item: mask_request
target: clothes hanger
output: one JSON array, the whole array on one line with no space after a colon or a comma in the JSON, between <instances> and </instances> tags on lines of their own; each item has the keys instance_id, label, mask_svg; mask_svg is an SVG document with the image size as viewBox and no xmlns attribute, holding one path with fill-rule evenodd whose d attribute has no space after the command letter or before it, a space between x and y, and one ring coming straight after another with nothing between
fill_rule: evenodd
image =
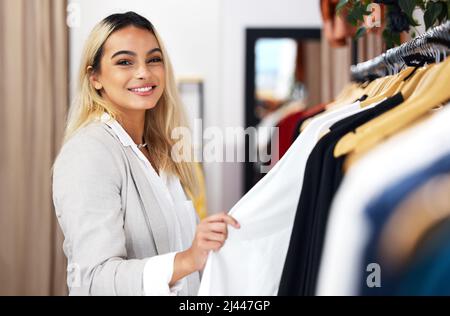
<instances>
[{"instance_id":1,"label":"clothes hanger","mask_svg":"<svg viewBox=\"0 0 450 316\"><path fill-rule=\"evenodd\" d=\"M344 94L341 92L335 100L327 105L325 112L319 113L305 120L301 125L299 129L300 132L303 132L304 130L309 124L313 119L320 117L328 112L353 103L356 99L360 98L363 94L363 88L361 87L362 83L349 83L344 90L347 89Z\"/></svg>"},{"instance_id":2,"label":"clothes hanger","mask_svg":"<svg viewBox=\"0 0 450 316\"><path fill-rule=\"evenodd\" d=\"M417 69L404 85L395 93L401 92L405 100L411 96L414 91L418 91L418 84L422 79L425 73L437 64L428 64L421 67L415 68ZM359 152L353 152L348 155L344 163L343 168L345 172L357 161L364 155L368 148L364 150L360 150ZM426 120L431 114L426 114L420 119L416 120L414 124L419 124L422 120ZM441 60L440 51L436 51L439 53L435 57L435 62L437 63ZM421 84L422 86L428 80L423 80ZM430 59L425 59L426 62L430 62ZM445 49L443 55L445 59ZM427 77L432 79L432 76ZM360 128L363 129L364 125Z\"/></svg>"},{"instance_id":3,"label":"clothes hanger","mask_svg":"<svg viewBox=\"0 0 450 316\"><path fill-rule=\"evenodd\" d=\"M384 63L387 66L389 73L393 73L395 74L392 79L387 82L383 89L379 91L372 97L365 100L361 103L361 107L365 107L371 104L377 103L381 101L386 98L390 97L396 93L404 84L405 79L409 77L415 70L415 67L410 67L410 62L406 62L402 56L399 50L397 50L390 54L390 56L386 54L382 55ZM401 69L406 66L402 71Z\"/></svg>"},{"instance_id":4,"label":"clothes hanger","mask_svg":"<svg viewBox=\"0 0 450 316\"><path fill-rule=\"evenodd\" d=\"M390 97L395 94L396 91L399 87L404 85L404 80L413 73L415 67L406 67L404 70L400 71L401 67L396 65L402 63L402 67L405 63L402 59L400 54L396 53L396 61L392 63L394 71L393 72L398 74L391 76L390 80L386 82L382 89L380 90L370 98L367 99L360 103L362 108L367 106L381 101L386 98Z\"/></svg>"},{"instance_id":5,"label":"clothes hanger","mask_svg":"<svg viewBox=\"0 0 450 316\"><path fill-rule=\"evenodd\" d=\"M417 83L417 87L411 94L410 98L396 108L365 124L357 129L354 133L350 133L344 136L337 144L334 151L334 156L337 157L347 154L357 149L360 151L375 144L385 137L404 127L408 123L436 105L448 100L445 87L445 81L442 75L448 79L449 73L443 73L450 61L446 60L441 64L434 66L428 66L419 72L423 72L422 77L419 77L407 86L406 92L410 94L413 84ZM430 39L446 46L449 47L450 29L450 21L422 35L410 42L402 45L397 51L409 53L414 49L423 47L428 48L428 53L434 51L429 47ZM389 126L389 123L395 123L398 119L398 126ZM400 116L411 110L411 112L406 114L404 118ZM435 60L438 61L437 55Z\"/></svg>"},{"instance_id":6,"label":"clothes hanger","mask_svg":"<svg viewBox=\"0 0 450 316\"><path fill-rule=\"evenodd\" d=\"M434 66L424 74L412 96L402 104L365 124L350 137L343 142L340 146L336 146L334 151L335 157L338 157L351 152L360 153L372 147L387 137L390 136L404 128L434 108L450 100L450 90L447 83L450 82L450 58L442 63Z\"/></svg>"},{"instance_id":7,"label":"clothes hanger","mask_svg":"<svg viewBox=\"0 0 450 316\"><path fill-rule=\"evenodd\" d=\"M394 94L401 92L405 101L408 98L417 86L419 82L427 70L431 69L434 64L431 65L427 65L416 70L413 76L406 81L407 82L403 81L398 88L399 88ZM363 153L356 154L354 153L349 153L349 154L345 161L343 168L345 173L357 160L363 156ZM341 139L343 143L354 137L352 132L346 135ZM360 131L370 127L370 125L364 126L364 125L356 129ZM343 146L338 142L337 146ZM338 152L341 149L337 149Z\"/></svg>"},{"instance_id":8,"label":"clothes hanger","mask_svg":"<svg viewBox=\"0 0 450 316\"><path fill-rule=\"evenodd\" d=\"M343 155L348 154L353 151L356 147L362 134L367 131L372 129L375 124L376 126L377 120L384 115L381 116L357 128L355 132L351 132L347 134L342 138L339 141L335 147L334 153L335 157L339 157ZM427 80L427 76L432 76L434 68L430 67L430 70L424 74L421 80L420 80L415 88L415 91L421 91L424 84ZM393 110L386 113L393 111Z\"/></svg>"},{"instance_id":9,"label":"clothes hanger","mask_svg":"<svg viewBox=\"0 0 450 316\"><path fill-rule=\"evenodd\" d=\"M394 94L401 92L403 97L405 100L409 98L420 81L425 73L430 69L432 65L426 65L424 66L419 68L414 72L413 76L406 81L404 81L404 84L400 85L397 89Z\"/></svg>"},{"instance_id":10,"label":"clothes hanger","mask_svg":"<svg viewBox=\"0 0 450 316\"><path fill-rule=\"evenodd\" d=\"M349 90L344 94L340 93L338 98L334 101L327 105L325 112L316 115L312 117L305 120L300 127L300 132L303 132L312 120L325 114L329 111L337 109L343 106L352 104L353 103L364 95L372 94L378 87L382 85L386 78L383 77L375 79L369 82L367 81L363 83L355 83L349 85Z\"/></svg>"},{"instance_id":11,"label":"clothes hanger","mask_svg":"<svg viewBox=\"0 0 450 316\"><path fill-rule=\"evenodd\" d=\"M374 97L367 99L362 102L361 107L365 107L371 104L376 103L386 98L390 97L399 92L399 90L403 87L405 83L405 79L411 75L415 71L415 67L407 67L399 73L385 86L383 90L377 93Z\"/></svg>"}]
</instances>

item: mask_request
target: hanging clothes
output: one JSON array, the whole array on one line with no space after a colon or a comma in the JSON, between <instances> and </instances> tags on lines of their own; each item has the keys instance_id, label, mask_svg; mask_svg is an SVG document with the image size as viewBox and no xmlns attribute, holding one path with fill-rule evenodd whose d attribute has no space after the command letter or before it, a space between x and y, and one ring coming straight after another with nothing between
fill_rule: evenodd
<instances>
[{"instance_id":1,"label":"hanging clothes","mask_svg":"<svg viewBox=\"0 0 450 316\"><path fill-rule=\"evenodd\" d=\"M403 98L400 93L379 104L335 123L331 128L331 132L322 138L314 149L309 158L306 168L303 188L297 209L292 235L280 285L279 295L314 295L316 281L327 220L329 207L333 197L343 177L342 167L345 157L335 158L333 155L334 147L343 135L403 102Z\"/></svg>"},{"instance_id":2,"label":"hanging clothes","mask_svg":"<svg viewBox=\"0 0 450 316\"><path fill-rule=\"evenodd\" d=\"M428 119L395 136L374 148L353 165L346 175L334 198L329 215L318 279L316 295L357 295L359 286L359 270L362 264L364 248L367 243L372 229L364 211L371 200L380 195L385 188L418 169L422 168L450 150L450 144L446 136L450 131L450 126L447 122L450 118L450 108L444 108Z\"/></svg>"},{"instance_id":3,"label":"hanging clothes","mask_svg":"<svg viewBox=\"0 0 450 316\"><path fill-rule=\"evenodd\" d=\"M297 138L301 131L301 127L303 123L307 120L312 118L317 115L324 112L326 109L327 104L323 103L325 104L319 104L312 107L304 111L304 116L299 119L296 124L295 129L294 127L293 142Z\"/></svg>"},{"instance_id":4,"label":"hanging clothes","mask_svg":"<svg viewBox=\"0 0 450 316\"><path fill-rule=\"evenodd\" d=\"M416 188L438 174L450 173L441 159L450 153L449 132L450 106L434 111L435 107L447 103L450 96L445 88L450 64L448 60L435 66L417 66L417 72L412 66L400 71L406 64L396 65L399 50L393 50L376 59L376 63L383 62L388 71L384 75L377 66L376 78L362 65L360 79L370 78L370 84L352 84L327 109L323 107L309 117L302 111L293 111L278 126L289 132L296 121L299 134L284 155L263 178L231 209L230 214L240 222L241 230L230 229L228 239L220 251L210 253L203 274L199 295L356 295L360 292L368 263L378 255L373 249L382 242L392 247L383 228L392 226L389 215L410 214L411 209L396 212L403 200ZM423 269L435 269L437 275L446 276L446 270L438 265L437 259L446 264L450 251L446 240L445 221L447 217L443 210L439 223L435 217L415 226L425 239L418 252L410 251L410 263L401 278L392 275L396 285L386 288L392 293L405 293L413 280L421 278L413 275ZM410 292L416 293L434 293L447 290L444 284L428 270L424 273L434 284ZM441 33L434 31L425 36L436 36L441 46L450 28L450 22ZM407 45L408 54L417 43L425 42L423 36L412 45ZM424 227L436 228L435 232L425 231ZM395 57L395 68L389 61Z\"/></svg>"},{"instance_id":5,"label":"hanging clothes","mask_svg":"<svg viewBox=\"0 0 450 316\"><path fill-rule=\"evenodd\" d=\"M450 215L450 196L448 193L450 190L450 173L436 175L412 193L395 209L393 214L386 223L380 236L378 251L380 257L394 270L399 270L408 264L422 241L426 238L427 232L431 230Z\"/></svg>"},{"instance_id":6,"label":"hanging clothes","mask_svg":"<svg viewBox=\"0 0 450 316\"><path fill-rule=\"evenodd\" d=\"M383 287L368 287L366 281L366 277L365 273L361 273L360 284L360 293L364 295L393 295L397 292L396 285L400 282L401 276L397 276L397 271L387 263L384 265L383 258L378 256L378 246L384 226L395 214L395 210L402 201L417 188L433 177L450 172L450 153L446 153L443 157L438 158L426 167L398 181L386 189L366 207L365 213L369 221L371 228L371 232L368 243L366 247L363 263L358 271L365 272L365 268L372 262L379 262L383 270ZM412 224L409 228L413 232L415 228ZM437 217L438 212L433 211ZM423 212L427 211L424 208Z\"/></svg>"},{"instance_id":7,"label":"hanging clothes","mask_svg":"<svg viewBox=\"0 0 450 316\"><path fill-rule=\"evenodd\" d=\"M199 295L276 295L277 293L291 233L295 212L303 182L303 175L309 154L316 144L321 134L333 124L341 119L363 110L358 101L345 107L325 113L321 117L314 120L308 126L300 135L284 156L267 175L254 186L229 212L242 225L239 230L230 229L227 241L219 252L210 252L202 277ZM244 262L239 258L246 258Z\"/></svg>"},{"instance_id":8,"label":"hanging clothes","mask_svg":"<svg viewBox=\"0 0 450 316\"><path fill-rule=\"evenodd\" d=\"M299 134L296 130L298 125L300 121L304 122L303 121L314 116L319 113L325 111L325 104L320 104L318 105L299 112L292 114L280 121L278 125L279 131L279 144L278 146L280 159L284 155L295 140Z\"/></svg>"},{"instance_id":9,"label":"hanging clothes","mask_svg":"<svg viewBox=\"0 0 450 316\"><path fill-rule=\"evenodd\" d=\"M442 223L438 223L427 235L415 258L403 273L402 279L398 280L397 288L393 295L410 296L446 296L450 295L450 289L448 280L450 279L450 219L446 218Z\"/></svg>"}]
</instances>

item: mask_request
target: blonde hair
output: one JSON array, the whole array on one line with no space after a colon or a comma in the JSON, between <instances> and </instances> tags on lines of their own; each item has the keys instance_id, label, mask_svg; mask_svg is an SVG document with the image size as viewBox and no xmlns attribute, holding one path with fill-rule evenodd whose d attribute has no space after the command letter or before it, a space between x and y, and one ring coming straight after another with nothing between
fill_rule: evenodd
<instances>
[{"instance_id":1,"label":"blonde hair","mask_svg":"<svg viewBox=\"0 0 450 316\"><path fill-rule=\"evenodd\" d=\"M79 129L101 116L105 112L117 120L118 114L114 107L105 100L92 85L89 79L90 75L90 66L95 71L100 69L100 60L102 56L104 44L111 34L126 27L131 26L146 29L153 33L156 38L162 52L166 82L164 91L158 103L152 111L146 111L144 137L149 146L155 167L173 174L178 177L187 194L194 198L198 193L198 180L196 176L194 163L184 161L176 162L171 159L171 150L175 142L171 137L172 129L179 127L188 127L186 116L177 89L172 66L169 57L161 39L154 27L147 19L133 12L110 15L94 27L86 42L80 66L78 82L78 91L69 113L64 139L65 144ZM192 151L192 146L187 139L176 140L178 145L182 142L183 148L188 148Z\"/></svg>"}]
</instances>

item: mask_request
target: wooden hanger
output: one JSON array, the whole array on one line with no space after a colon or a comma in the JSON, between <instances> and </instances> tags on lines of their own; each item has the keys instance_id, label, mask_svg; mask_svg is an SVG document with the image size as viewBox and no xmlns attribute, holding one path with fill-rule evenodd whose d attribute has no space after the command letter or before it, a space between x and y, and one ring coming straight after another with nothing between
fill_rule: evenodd
<instances>
[{"instance_id":1,"label":"wooden hanger","mask_svg":"<svg viewBox=\"0 0 450 316\"><path fill-rule=\"evenodd\" d=\"M341 92L336 100L328 104L324 113L320 113L312 117L305 120L300 127L300 132L303 132L312 120L325 114L329 111L337 109L343 106L348 105L354 103L358 99L375 89L383 83L383 81L387 78L383 77L384 78L379 78L367 83L367 82L362 84L358 83L353 83L347 86L348 90L343 93Z\"/></svg>"},{"instance_id":2,"label":"wooden hanger","mask_svg":"<svg viewBox=\"0 0 450 316\"><path fill-rule=\"evenodd\" d=\"M390 97L395 94L396 91L399 87L404 85L404 79L410 75L414 71L414 67L408 67L402 71L386 83L382 90L378 91L374 96L365 100L361 102L361 107L363 108L375 103L379 102L386 98Z\"/></svg>"},{"instance_id":3,"label":"wooden hanger","mask_svg":"<svg viewBox=\"0 0 450 316\"><path fill-rule=\"evenodd\" d=\"M402 104L358 128L355 133L348 134L346 139L342 138L336 146L334 152L336 158L354 151L359 152L363 151L378 143L385 138L392 135L437 106L442 104L450 99L450 91L449 87L450 77L450 58L439 64L432 66L423 76L411 97Z\"/></svg>"},{"instance_id":4,"label":"wooden hanger","mask_svg":"<svg viewBox=\"0 0 450 316\"><path fill-rule=\"evenodd\" d=\"M351 132L347 134L342 138L340 140L337 144L335 148L334 153L335 157L339 157L346 154L350 153L356 146L357 138L357 133L359 136L367 130L370 130L377 121L377 119L375 119L365 124L364 124L356 129L355 132ZM425 78L422 78L419 82L416 88L420 86L421 82L425 82ZM430 75L430 72L427 73ZM423 77L427 77L425 75Z\"/></svg>"},{"instance_id":5,"label":"wooden hanger","mask_svg":"<svg viewBox=\"0 0 450 316\"><path fill-rule=\"evenodd\" d=\"M426 78L423 76L426 72L428 70L433 66L437 64L433 64L428 66L423 67L416 71L416 72L412 78L410 78L410 81L407 81L408 84L407 89L401 89L406 86L406 82L404 81L400 84L399 88L404 100L408 99L411 96L412 92L421 93L420 87L426 82ZM356 132L363 132L366 130L371 128L371 123L369 122L361 126L356 129ZM408 91L408 90L408 89L412 91Z\"/></svg>"},{"instance_id":6,"label":"wooden hanger","mask_svg":"<svg viewBox=\"0 0 450 316\"><path fill-rule=\"evenodd\" d=\"M353 103L356 99L360 98L363 94L364 89L362 84L358 83L352 83L348 85L347 84L348 89L343 88L347 91L343 91L346 93L340 93L333 102L330 102L326 107L327 110L333 110L346 105Z\"/></svg>"},{"instance_id":7,"label":"wooden hanger","mask_svg":"<svg viewBox=\"0 0 450 316\"><path fill-rule=\"evenodd\" d=\"M335 148L334 153L335 157L339 157L343 155L347 154L354 148L351 146L355 146L356 133L362 133L366 130L371 128L373 123L371 122L376 120L373 120L357 128L355 132L350 132L340 139ZM427 71L425 70L431 69L431 65L430 67L423 69L424 73L419 72L419 77L412 83L415 83L414 90L419 86L420 82L424 82L426 80L421 76ZM412 85L409 87L412 88Z\"/></svg>"},{"instance_id":8,"label":"wooden hanger","mask_svg":"<svg viewBox=\"0 0 450 316\"><path fill-rule=\"evenodd\" d=\"M367 150L356 152L352 152L347 155L343 164L343 170L345 174L351 167L351 166L367 154L368 149L365 149ZM423 116L410 125L408 125L408 128L417 124L419 124L423 121L427 120L432 114L430 113Z\"/></svg>"},{"instance_id":9,"label":"wooden hanger","mask_svg":"<svg viewBox=\"0 0 450 316\"><path fill-rule=\"evenodd\" d=\"M418 68L415 72L412 77L407 80L404 85L399 86L395 93L394 94L401 92L403 97L405 100L409 98L412 94L420 81L422 80L423 76L431 67L431 65L425 65L425 66Z\"/></svg>"}]
</instances>

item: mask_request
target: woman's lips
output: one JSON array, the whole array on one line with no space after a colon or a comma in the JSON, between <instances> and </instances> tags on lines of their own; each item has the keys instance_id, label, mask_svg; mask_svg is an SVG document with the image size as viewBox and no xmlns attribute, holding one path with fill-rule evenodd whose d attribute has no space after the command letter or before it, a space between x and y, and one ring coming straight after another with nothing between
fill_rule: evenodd
<instances>
[{"instance_id":1,"label":"woman's lips","mask_svg":"<svg viewBox=\"0 0 450 316\"><path fill-rule=\"evenodd\" d=\"M139 88L135 88L127 89L134 94L141 96L147 96L152 95L154 91L156 88L156 86L151 87Z\"/></svg>"}]
</instances>

